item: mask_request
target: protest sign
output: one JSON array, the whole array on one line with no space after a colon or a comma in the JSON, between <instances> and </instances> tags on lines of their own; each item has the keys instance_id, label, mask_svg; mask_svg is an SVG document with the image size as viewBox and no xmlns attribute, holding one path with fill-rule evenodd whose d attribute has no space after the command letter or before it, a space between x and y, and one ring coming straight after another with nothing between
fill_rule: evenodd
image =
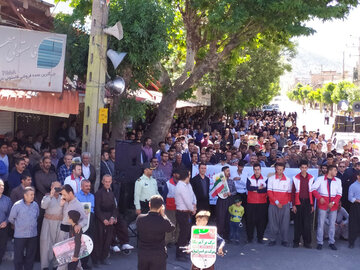
<instances>
[{"instance_id":1,"label":"protest sign","mask_svg":"<svg viewBox=\"0 0 360 270\"><path fill-rule=\"evenodd\" d=\"M190 244L191 254L191 260L193 265L201 269L207 268L211 266L215 263L216 259L217 241L217 230L216 226L193 226L191 230L191 240Z\"/></svg>"}]
</instances>

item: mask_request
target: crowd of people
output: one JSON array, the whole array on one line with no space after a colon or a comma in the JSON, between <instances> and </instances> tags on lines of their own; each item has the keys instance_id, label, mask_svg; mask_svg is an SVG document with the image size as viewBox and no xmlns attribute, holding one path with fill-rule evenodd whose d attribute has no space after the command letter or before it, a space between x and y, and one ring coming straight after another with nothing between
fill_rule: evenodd
<instances>
[{"instance_id":1,"label":"crowd of people","mask_svg":"<svg viewBox=\"0 0 360 270\"><path fill-rule=\"evenodd\" d=\"M329 238L329 247L335 250L335 237L348 240L352 249L360 227L360 163L350 144L344 146L343 151L337 153L328 137L318 131L307 131L306 126L298 127L296 113L263 112L253 111L244 116L236 115L230 119L224 117L211 121L203 131L200 124L201 117L193 114L178 118L173 124L167 136L155 147L150 138L144 138L142 126L129 132L126 139L142 143L141 159L143 164L143 175L134 183L134 206L137 218L139 269L166 269L166 247L176 246L176 259L183 261L190 260L182 248L189 244L191 226L195 220L193 216L200 212L207 217L210 210L220 238L229 243L239 244L241 230L245 230L247 243L253 242L255 230L257 242L263 245L265 229L270 231L268 246L274 246L279 239L282 246L290 246L289 231L290 218L294 221L293 248L301 246L301 236L304 248L311 248L312 220L315 212L317 216L317 248L322 250L324 238ZM89 222L86 233L94 240L94 252L81 260L82 269L90 269L89 256L93 266L111 263L108 259L110 250L130 249L127 224L118 210L118 194L113 192L112 183L115 176L115 149L110 147L105 137L101 156L100 173L101 184L96 183L96 169L91 163L91 154L80 150L75 135L65 129L58 133L58 147L53 147L39 136L32 142L24 139L24 132L19 129L14 138L7 136L0 145L0 264L9 238L14 238L15 269L31 269L38 252L42 269L50 268L54 259L51 246L72 236L78 237ZM211 165L220 165L230 191L217 198L215 206L210 204L210 198L213 193L206 169ZM292 177L284 175L285 168L300 168L300 172ZM91 203L90 219L87 219L82 202ZM273 166L275 173L265 176L261 169ZM312 176L307 169L318 169L318 175ZM252 172L244 177L244 167L250 167ZM80 265L75 255L71 267ZM236 167L236 174L230 173L230 169ZM70 134L76 139L67 141ZM153 205L149 204L154 195Z\"/></svg>"}]
</instances>

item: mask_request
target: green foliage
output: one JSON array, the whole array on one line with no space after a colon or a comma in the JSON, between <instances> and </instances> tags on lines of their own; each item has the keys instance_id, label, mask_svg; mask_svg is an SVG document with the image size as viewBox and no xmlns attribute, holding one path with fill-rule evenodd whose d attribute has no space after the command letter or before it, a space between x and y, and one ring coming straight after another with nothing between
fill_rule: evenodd
<instances>
[{"instance_id":1,"label":"green foliage","mask_svg":"<svg viewBox=\"0 0 360 270\"><path fill-rule=\"evenodd\" d=\"M146 111L149 105L146 103L144 103L136 101L135 97L123 97L119 99L118 98L116 105L114 105L112 112L112 121L119 122L128 122L131 118L135 121L137 121L141 119L145 119L145 117Z\"/></svg>"},{"instance_id":2,"label":"green foliage","mask_svg":"<svg viewBox=\"0 0 360 270\"><path fill-rule=\"evenodd\" d=\"M157 0L111 0L110 5L109 20L108 25L114 25L117 21L121 21L124 31L124 37L120 42L111 36L109 39L109 47L117 51L127 52L128 54L116 72L120 76L124 70L130 68L132 72L131 83L131 87L136 88L136 80L146 85L152 77L158 78L159 72L155 67L163 58L169 54L168 44L170 40L168 33L171 27L174 18L172 9L169 6L163 5Z\"/></svg>"},{"instance_id":3,"label":"green foliage","mask_svg":"<svg viewBox=\"0 0 360 270\"><path fill-rule=\"evenodd\" d=\"M60 13L54 17L54 32L68 35L67 36L66 52L65 63L65 69L67 77L73 78L73 75L78 75L80 79L84 81L86 76L87 68L87 64L89 44L89 37L86 33L84 27L80 25L78 19L76 16Z\"/></svg>"},{"instance_id":4,"label":"green foliage","mask_svg":"<svg viewBox=\"0 0 360 270\"><path fill-rule=\"evenodd\" d=\"M341 100L348 100L348 92L351 88L355 88L355 86L353 83L346 81L341 81L343 82L339 82L336 86L331 97L333 102L336 103L337 103Z\"/></svg>"},{"instance_id":5,"label":"green foliage","mask_svg":"<svg viewBox=\"0 0 360 270\"><path fill-rule=\"evenodd\" d=\"M230 114L239 111L245 111L254 108L259 107L264 104L268 104L274 96L278 95L280 90L279 82L279 78L285 70L289 70L289 66L283 63L282 58L282 54L284 50L283 46L279 46L268 40L263 39L260 45L234 52L230 58L219 66L219 71L211 73L202 80L201 86L211 91L211 99L212 105L211 107L214 112L224 112Z\"/></svg>"},{"instance_id":6,"label":"green foliage","mask_svg":"<svg viewBox=\"0 0 360 270\"><path fill-rule=\"evenodd\" d=\"M322 88L322 100L324 104L332 105L333 103L332 96L336 87L336 84L332 82L325 84Z\"/></svg>"}]
</instances>

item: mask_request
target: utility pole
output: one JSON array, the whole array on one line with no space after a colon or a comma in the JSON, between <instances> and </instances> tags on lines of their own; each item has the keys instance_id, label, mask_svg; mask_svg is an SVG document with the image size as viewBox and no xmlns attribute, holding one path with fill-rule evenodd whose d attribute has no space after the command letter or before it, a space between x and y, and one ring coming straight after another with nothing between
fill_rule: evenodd
<instances>
[{"instance_id":1,"label":"utility pole","mask_svg":"<svg viewBox=\"0 0 360 270\"><path fill-rule=\"evenodd\" d=\"M82 150L91 153L92 161L96 169L96 183L94 188L97 188L99 184L101 155L102 133L103 124L99 123L99 110L104 107L104 90L107 67L107 60L106 56L107 48L107 35L103 32L103 28L107 25L108 19L108 7L105 0L93 0L92 9L92 15L91 30L89 44L89 49L86 86L83 131Z\"/></svg>"},{"instance_id":2,"label":"utility pole","mask_svg":"<svg viewBox=\"0 0 360 270\"><path fill-rule=\"evenodd\" d=\"M342 73L342 79L345 80L345 51L343 51L343 58Z\"/></svg>"}]
</instances>

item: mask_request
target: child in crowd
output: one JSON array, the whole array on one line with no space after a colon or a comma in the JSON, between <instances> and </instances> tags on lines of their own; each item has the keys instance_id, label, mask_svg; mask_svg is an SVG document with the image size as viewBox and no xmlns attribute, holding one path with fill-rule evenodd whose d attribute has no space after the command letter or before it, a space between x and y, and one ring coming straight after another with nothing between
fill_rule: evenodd
<instances>
[{"instance_id":1,"label":"child in crowd","mask_svg":"<svg viewBox=\"0 0 360 270\"><path fill-rule=\"evenodd\" d=\"M210 216L210 212L208 211L200 211L196 214L195 219L196 217L196 226L207 226ZM225 244L225 240L218 235L220 234L217 234L217 243L218 249L217 254L221 256L224 256L224 253L223 248ZM200 269L193 265L192 264L191 270L200 270ZM204 269L201 270L212 270L214 269L214 265L213 265L211 267ZM188 252L191 252L189 249Z\"/></svg>"},{"instance_id":2,"label":"child in crowd","mask_svg":"<svg viewBox=\"0 0 360 270\"><path fill-rule=\"evenodd\" d=\"M244 207L240 204L242 204L242 200L240 199L236 199L232 205L230 206L228 210L230 214L230 241L235 241L236 244L239 244L240 236L240 229L242 226L242 218L244 214Z\"/></svg>"},{"instance_id":3,"label":"child in crowd","mask_svg":"<svg viewBox=\"0 0 360 270\"><path fill-rule=\"evenodd\" d=\"M68 264L68 270L76 270L79 263L79 254L81 246L81 242L82 230L80 230L77 234L75 231L74 227L77 225L80 218L80 214L79 212L74 210L71 210L68 212L69 222L71 224L70 231L70 237L74 237L75 245L74 254L72 258L72 262Z\"/></svg>"}]
</instances>

